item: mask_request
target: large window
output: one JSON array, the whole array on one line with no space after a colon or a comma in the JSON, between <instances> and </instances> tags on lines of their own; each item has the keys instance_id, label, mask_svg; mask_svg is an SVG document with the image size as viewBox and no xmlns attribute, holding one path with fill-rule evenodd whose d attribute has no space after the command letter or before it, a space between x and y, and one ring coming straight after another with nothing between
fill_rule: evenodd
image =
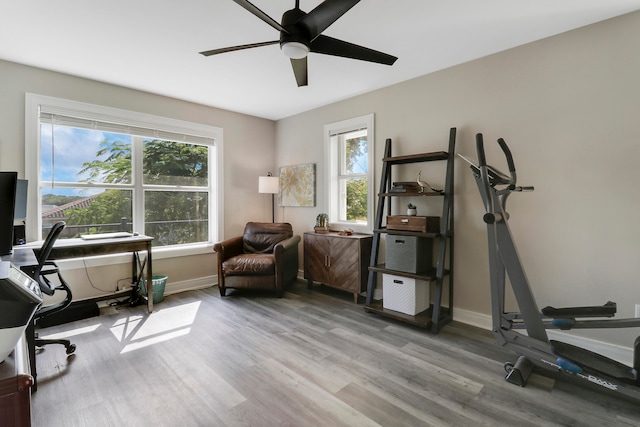
<instances>
[{"instance_id":1,"label":"large window","mask_svg":"<svg viewBox=\"0 0 640 427\"><path fill-rule=\"evenodd\" d=\"M339 228L351 228L357 231L370 231L373 223L373 181L374 177L373 162L374 151L373 114L357 118L330 124L325 126L325 157L327 185L326 199L328 204L327 208L331 224Z\"/></svg>"},{"instance_id":2,"label":"large window","mask_svg":"<svg viewBox=\"0 0 640 427\"><path fill-rule=\"evenodd\" d=\"M31 225L36 221L40 235L34 237L41 239L55 222L63 220L67 223L64 237L76 237L83 234L119 231L139 232L154 237L154 246L179 247L212 242L217 236L217 198L218 194L217 150L221 133L218 128L98 106L27 94L27 166L31 200L28 219Z\"/></svg>"}]
</instances>

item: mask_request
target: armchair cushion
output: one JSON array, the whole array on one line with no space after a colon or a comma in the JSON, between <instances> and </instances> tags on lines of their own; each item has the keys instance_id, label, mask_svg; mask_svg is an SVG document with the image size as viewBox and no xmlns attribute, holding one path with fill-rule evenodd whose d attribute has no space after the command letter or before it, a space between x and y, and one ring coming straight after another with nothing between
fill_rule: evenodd
<instances>
[{"instance_id":1,"label":"armchair cushion","mask_svg":"<svg viewBox=\"0 0 640 427\"><path fill-rule=\"evenodd\" d=\"M249 222L246 226L243 235L243 253L273 253L274 246L278 243L293 236L292 226L287 223L261 223Z\"/></svg>"},{"instance_id":2,"label":"armchair cushion","mask_svg":"<svg viewBox=\"0 0 640 427\"><path fill-rule=\"evenodd\" d=\"M271 254L251 254L251 256L235 256L223 262L223 271L226 276L239 275L275 275L275 257Z\"/></svg>"}]
</instances>

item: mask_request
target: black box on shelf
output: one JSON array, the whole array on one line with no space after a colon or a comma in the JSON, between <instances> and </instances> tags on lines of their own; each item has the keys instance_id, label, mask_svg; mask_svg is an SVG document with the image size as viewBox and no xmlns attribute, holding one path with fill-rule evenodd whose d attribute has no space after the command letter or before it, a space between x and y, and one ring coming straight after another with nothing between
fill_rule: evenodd
<instances>
[{"instance_id":1,"label":"black box on shelf","mask_svg":"<svg viewBox=\"0 0 640 427\"><path fill-rule=\"evenodd\" d=\"M386 268L392 270L417 274L428 271L433 265L433 239L422 237L388 234L386 240Z\"/></svg>"}]
</instances>

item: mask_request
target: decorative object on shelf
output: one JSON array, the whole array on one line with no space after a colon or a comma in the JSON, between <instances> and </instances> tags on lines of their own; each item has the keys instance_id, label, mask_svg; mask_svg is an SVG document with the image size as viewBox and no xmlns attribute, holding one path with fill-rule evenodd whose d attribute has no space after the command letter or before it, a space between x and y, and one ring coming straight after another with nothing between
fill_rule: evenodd
<instances>
[{"instance_id":1,"label":"decorative object on shelf","mask_svg":"<svg viewBox=\"0 0 640 427\"><path fill-rule=\"evenodd\" d=\"M409 203L407 207L407 215L410 216L416 216L417 214L417 207L411 203Z\"/></svg>"},{"instance_id":2,"label":"decorative object on shelf","mask_svg":"<svg viewBox=\"0 0 640 427\"><path fill-rule=\"evenodd\" d=\"M354 230L347 228L337 233L341 236L349 236L353 235L354 231Z\"/></svg>"},{"instance_id":3,"label":"decorative object on shelf","mask_svg":"<svg viewBox=\"0 0 640 427\"><path fill-rule=\"evenodd\" d=\"M433 187L428 183L427 182L422 180L421 177L421 171L419 171L417 177L416 182L419 188L419 193L424 193L426 188L434 192L438 192L439 193L444 192L442 191L444 190Z\"/></svg>"},{"instance_id":4,"label":"decorative object on shelf","mask_svg":"<svg viewBox=\"0 0 640 427\"><path fill-rule=\"evenodd\" d=\"M275 222L275 194L279 193L280 186L278 177L274 177L271 172L268 172L267 176L259 176L259 193L266 194L271 194L272 198L272 222Z\"/></svg>"},{"instance_id":5,"label":"decorative object on shelf","mask_svg":"<svg viewBox=\"0 0 640 427\"><path fill-rule=\"evenodd\" d=\"M420 189L418 185L414 180L410 182L393 182L393 185L389 192L394 193L419 193Z\"/></svg>"},{"instance_id":6,"label":"decorative object on shelf","mask_svg":"<svg viewBox=\"0 0 640 427\"><path fill-rule=\"evenodd\" d=\"M321 213L317 215L316 220L316 224L313 230L317 233L328 233L329 229L328 224L329 226L329 219L328 214L324 213Z\"/></svg>"},{"instance_id":7,"label":"decorative object on shelf","mask_svg":"<svg viewBox=\"0 0 640 427\"><path fill-rule=\"evenodd\" d=\"M315 206L315 165L314 163L292 166L285 166L280 168L280 177L281 199L280 206L303 207L311 207Z\"/></svg>"}]
</instances>

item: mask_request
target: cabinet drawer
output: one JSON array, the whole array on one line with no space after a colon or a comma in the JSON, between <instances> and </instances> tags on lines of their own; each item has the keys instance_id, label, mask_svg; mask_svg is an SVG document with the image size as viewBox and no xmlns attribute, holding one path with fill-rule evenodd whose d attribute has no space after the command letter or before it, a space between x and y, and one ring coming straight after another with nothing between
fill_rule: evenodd
<instances>
[{"instance_id":1,"label":"cabinet drawer","mask_svg":"<svg viewBox=\"0 0 640 427\"><path fill-rule=\"evenodd\" d=\"M383 274L383 307L392 310L411 315L415 315L429 308L429 283L426 281L386 274Z\"/></svg>"},{"instance_id":2,"label":"cabinet drawer","mask_svg":"<svg viewBox=\"0 0 640 427\"><path fill-rule=\"evenodd\" d=\"M390 230L415 231L417 232L440 233L440 217L432 216L417 216L395 215L393 216L387 216L387 229Z\"/></svg>"}]
</instances>

